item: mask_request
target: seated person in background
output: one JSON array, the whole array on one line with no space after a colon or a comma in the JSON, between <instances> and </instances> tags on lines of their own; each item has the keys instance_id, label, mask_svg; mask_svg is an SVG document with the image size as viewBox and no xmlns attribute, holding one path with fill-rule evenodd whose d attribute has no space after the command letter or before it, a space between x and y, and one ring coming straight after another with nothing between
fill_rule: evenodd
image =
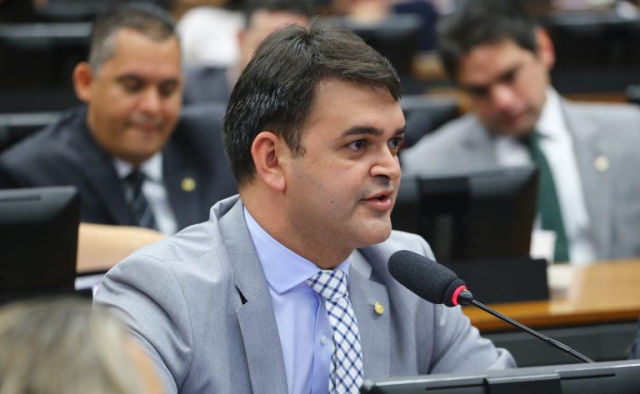
<instances>
[{"instance_id":1,"label":"seated person in background","mask_svg":"<svg viewBox=\"0 0 640 394\"><path fill-rule=\"evenodd\" d=\"M404 176L418 176L445 170L475 170L501 166L512 166L535 162L540 170L539 201L538 205L540 228L556 232L555 260L582 263L640 255L640 179L637 175L640 170L640 109L630 105L608 104L579 104L566 101L550 86L549 72L554 62L553 46L546 32L525 14L520 3L514 0L473 0L461 2L453 13L442 20L439 29L439 52L449 77L470 99L473 112L424 137L413 147L403 152L402 163Z\"/></svg>"},{"instance_id":2,"label":"seated person in background","mask_svg":"<svg viewBox=\"0 0 640 394\"><path fill-rule=\"evenodd\" d=\"M234 9L239 5L232 1L209 0L205 2L197 2L201 5L188 9L180 18L177 24L177 29L181 39L183 59L183 65L188 68L193 67L205 67L222 68L233 64L238 61L239 55L237 45L237 35L244 25L242 13Z\"/></svg>"},{"instance_id":3,"label":"seated person in background","mask_svg":"<svg viewBox=\"0 0 640 394\"><path fill-rule=\"evenodd\" d=\"M390 217L401 177L397 152L406 126L399 102L399 80L390 63L346 28L313 24L309 29L295 24L276 31L265 40L235 85L225 117L224 142L241 194L214 205L210 221L189 228L172 237L136 252L108 272L97 291L94 302L121 310L135 335L155 360L169 393L357 393L363 379L514 367L512 356L479 335L459 309L430 304L414 295L391 278L386 265L391 253L403 248L433 257L427 242L415 235L391 231Z\"/></svg>"},{"instance_id":4,"label":"seated person in background","mask_svg":"<svg viewBox=\"0 0 640 394\"><path fill-rule=\"evenodd\" d=\"M90 301L82 299L54 298L15 302L0 308L0 394L57 394L80 393L105 394L161 394L165 392L155 372L150 358L131 338L124 324L110 313L102 308L92 310Z\"/></svg>"},{"instance_id":5,"label":"seated person in background","mask_svg":"<svg viewBox=\"0 0 640 394\"><path fill-rule=\"evenodd\" d=\"M299 24L305 26L309 24L311 16L311 4L306 0L248 0L244 8L245 28L238 33L238 46L240 58L236 64L228 68L196 67L185 71L186 81L184 92L184 101L186 105L206 102L227 103L232 89L241 73L248 63L261 42L272 32L278 28L290 24Z\"/></svg>"},{"instance_id":6,"label":"seated person in background","mask_svg":"<svg viewBox=\"0 0 640 394\"><path fill-rule=\"evenodd\" d=\"M74 185L80 190L82 198L82 221L101 224L129 225L153 228L169 235L189 225L207 220L210 206L217 201L235 193L235 183L223 153L221 136L218 130L223 109L196 109L183 115L179 122L183 81L181 73L180 47L172 19L162 10L150 4L124 4L105 12L96 20L91 37L90 59L76 66L73 77L77 96L88 105L68 111L56 123L0 155L0 188L11 188L62 185Z\"/></svg>"}]
</instances>

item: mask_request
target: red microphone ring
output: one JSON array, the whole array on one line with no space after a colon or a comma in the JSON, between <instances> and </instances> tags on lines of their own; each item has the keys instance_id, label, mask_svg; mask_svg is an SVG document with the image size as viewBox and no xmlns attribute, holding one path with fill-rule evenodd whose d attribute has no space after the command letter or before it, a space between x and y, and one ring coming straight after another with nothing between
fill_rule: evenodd
<instances>
[{"instance_id":1,"label":"red microphone ring","mask_svg":"<svg viewBox=\"0 0 640 394\"><path fill-rule=\"evenodd\" d=\"M466 286L459 286L454 292L452 296L452 302L454 306L458 306L459 305L458 301L458 297L461 292L465 290L467 290Z\"/></svg>"}]
</instances>

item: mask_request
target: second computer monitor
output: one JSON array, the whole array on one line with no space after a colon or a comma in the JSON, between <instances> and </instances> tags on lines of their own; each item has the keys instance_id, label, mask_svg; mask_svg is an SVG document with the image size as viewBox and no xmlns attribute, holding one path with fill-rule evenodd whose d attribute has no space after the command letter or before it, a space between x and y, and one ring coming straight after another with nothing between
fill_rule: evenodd
<instances>
[{"instance_id":1,"label":"second computer monitor","mask_svg":"<svg viewBox=\"0 0 640 394\"><path fill-rule=\"evenodd\" d=\"M501 258L529 257L531 237L536 212L537 192L537 170L533 165L482 171L450 172L415 178L404 178L401 183L395 208L392 214L393 229L416 233L424 237L433 249L436 258L442 262L447 262Z\"/></svg>"}]
</instances>

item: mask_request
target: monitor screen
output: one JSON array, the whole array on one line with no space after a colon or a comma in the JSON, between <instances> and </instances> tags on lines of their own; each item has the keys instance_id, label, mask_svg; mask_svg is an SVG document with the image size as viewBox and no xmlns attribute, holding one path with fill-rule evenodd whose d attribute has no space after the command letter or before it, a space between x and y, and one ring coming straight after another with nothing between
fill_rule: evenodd
<instances>
[{"instance_id":1,"label":"monitor screen","mask_svg":"<svg viewBox=\"0 0 640 394\"><path fill-rule=\"evenodd\" d=\"M453 374L431 375L374 382L365 381L360 393L383 394L496 394L506 393L531 394L537 393L552 394L638 394L640 386L640 360L577 364L525 368L473 374Z\"/></svg>"},{"instance_id":2,"label":"monitor screen","mask_svg":"<svg viewBox=\"0 0 640 394\"><path fill-rule=\"evenodd\" d=\"M76 271L77 246L80 217L80 195L73 186L6 190L0 191L0 302L22 297L58 292L73 291Z\"/></svg>"},{"instance_id":3,"label":"monitor screen","mask_svg":"<svg viewBox=\"0 0 640 394\"><path fill-rule=\"evenodd\" d=\"M415 178L403 178L398 193L396 204L391 216L393 228L422 235L429 243L438 261L447 262L501 258L529 257L531 237L536 212L537 190L537 171L534 165L482 171L446 173Z\"/></svg>"}]
</instances>

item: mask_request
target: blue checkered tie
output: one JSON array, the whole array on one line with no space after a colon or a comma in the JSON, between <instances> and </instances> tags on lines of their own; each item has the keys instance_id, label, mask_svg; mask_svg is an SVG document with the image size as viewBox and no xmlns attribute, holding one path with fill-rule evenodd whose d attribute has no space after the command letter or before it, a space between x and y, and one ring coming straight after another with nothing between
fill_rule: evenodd
<instances>
[{"instance_id":1,"label":"blue checkered tie","mask_svg":"<svg viewBox=\"0 0 640 394\"><path fill-rule=\"evenodd\" d=\"M355 315L348 297L347 280L346 274L340 269L333 270L322 270L306 281L310 287L324 299L330 323L333 330L333 348L331 362L329 389L329 394L358 393L363 381L363 370L362 353L359 332Z\"/></svg>"}]
</instances>

